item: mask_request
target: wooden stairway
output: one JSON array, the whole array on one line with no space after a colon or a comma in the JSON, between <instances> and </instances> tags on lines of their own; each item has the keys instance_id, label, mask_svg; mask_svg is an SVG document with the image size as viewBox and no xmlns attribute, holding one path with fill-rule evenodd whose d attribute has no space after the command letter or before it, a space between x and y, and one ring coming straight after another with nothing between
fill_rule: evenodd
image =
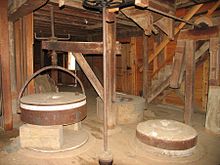
<instances>
[{"instance_id":1,"label":"wooden stairway","mask_svg":"<svg viewBox=\"0 0 220 165\"><path fill-rule=\"evenodd\" d=\"M176 45L175 54L173 58L174 59L172 65L166 65L159 70L154 76L151 82L152 86L151 84L150 90L147 97L147 102L150 103L167 89L171 88L174 89L179 89L184 77L185 67L185 42L187 41L178 40ZM206 41L196 50L195 55L195 63L197 63L202 56L209 50L209 41Z\"/></svg>"}]
</instances>

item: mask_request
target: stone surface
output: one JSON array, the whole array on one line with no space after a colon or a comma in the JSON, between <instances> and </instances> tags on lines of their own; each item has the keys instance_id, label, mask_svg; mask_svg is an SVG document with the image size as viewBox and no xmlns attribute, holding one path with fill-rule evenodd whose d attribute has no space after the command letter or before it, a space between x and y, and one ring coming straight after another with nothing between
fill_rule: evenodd
<instances>
[{"instance_id":1,"label":"stone surface","mask_svg":"<svg viewBox=\"0 0 220 165\"><path fill-rule=\"evenodd\" d=\"M195 129L183 123L177 121L171 120L162 120L159 119L155 120L149 120L138 124L136 130L136 137L142 142L148 145L164 149L171 150L184 150L192 148L197 144L197 133Z\"/></svg>"},{"instance_id":2,"label":"stone surface","mask_svg":"<svg viewBox=\"0 0 220 165\"><path fill-rule=\"evenodd\" d=\"M19 134L20 136L20 144L22 148L36 148L55 149L60 149L63 144L63 127L62 125L52 126L40 126L28 124L24 124L19 128L20 130Z\"/></svg>"},{"instance_id":3,"label":"stone surface","mask_svg":"<svg viewBox=\"0 0 220 165\"><path fill-rule=\"evenodd\" d=\"M211 86L209 89L208 99L207 110L206 121L205 125L206 129L207 129L217 134L220 134L220 87L218 86Z\"/></svg>"},{"instance_id":4,"label":"stone surface","mask_svg":"<svg viewBox=\"0 0 220 165\"><path fill-rule=\"evenodd\" d=\"M141 97L131 95L121 94L117 94L116 100L112 105L112 111L115 111L116 119L117 124L128 124L135 123L139 122L143 120L145 103L145 100ZM103 101L98 96L97 101L97 116L99 120L103 120Z\"/></svg>"}]
</instances>

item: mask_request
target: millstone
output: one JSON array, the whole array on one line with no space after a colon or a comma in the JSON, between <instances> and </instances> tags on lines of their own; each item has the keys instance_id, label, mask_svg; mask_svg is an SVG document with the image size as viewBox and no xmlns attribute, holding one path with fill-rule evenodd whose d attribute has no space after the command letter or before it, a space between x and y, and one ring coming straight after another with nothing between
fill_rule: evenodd
<instances>
[{"instance_id":1,"label":"millstone","mask_svg":"<svg viewBox=\"0 0 220 165\"><path fill-rule=\"evenodd\" d=\"M85 118L87 114L86 107L86 97L84 94L72 92L52 92L50 93L45 93L35 94L24 96L20 99L21 116L21 120L27 123L35 125L47 126L54 125L61 125L68 124L77 123L84 119Z\"/></svg>"},{"instance_id":2,"label":"millstone","mask_svg":"<svg viewBox=\"0 0 220 165\"><path fill-rule=\"evenodd\" d=\"M197 143L197 134L196 130L189 126L180 122L175 121L171 120L147 120L149 121L142 122L137 125L136 134L137 139L143 143L155 147L168 150L186 150L194 147Z\"/></svg>"},{"instance_id":3,"label":"millstone","mask_svg":"<svg viewBox=\"0 0 220 165\"><path fill-rule=\"evenodd\" d=\"M132 95L122 94L117 93L116 98L116 99L113 103L111 109L112 107L112 112L114 112L115 116L112 118L116 118L117 125L118 124L128 124L137 123L143 121L144 113L145 101L146 100L141 97ZM103 120L103 102L101 98L99 96L97 99L97 116L99 120Z\"/></svg>"}]
</instances>

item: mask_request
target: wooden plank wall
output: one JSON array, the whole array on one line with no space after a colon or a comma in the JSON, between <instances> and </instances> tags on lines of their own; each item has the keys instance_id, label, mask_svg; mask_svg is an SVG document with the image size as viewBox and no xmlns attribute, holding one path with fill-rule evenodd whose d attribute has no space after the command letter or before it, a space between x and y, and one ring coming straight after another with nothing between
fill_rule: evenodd
<instances>
[{"instance_id":1,"label":"wooden plank wall","mask_svg":"<svg viewBox=\"0 0 220 165\"><path fill-rule=\"evenodd\" d=\"M204 73L205 72L207 73L207 70L204 70L205 64L207 68L207 63L209 63L209 59L206 59L204 63L200 63L200 64L196 66L195 75L194 93L195 95L194 100L195 98L195 109L199 111L204 112L206 111L206 107L203 102L203 100L205 100L207 93L207 85L209 84L204 85L205 82L206 84L206 79L208 76L209 75ZM182 107L184 106L184 100L174 92L172 92L166 96L162 101L164 104L168 104L183 108ZM167 47L167 54L169 54L173 53L173 49L174 51L176 46L176 41L172 41ZM180 85L183 86L184 84ZM184 92L183 90L182 94Z\"/></svg>"},{"instance_id":2,"label":"wooden plank wall","mask_svg":"<svg viewBox=\"0 0 220 165\"><path fill-rule=\"evenodd\" d=\"M33 51L33 17L32 13L26 16L25 16L14 23L15 41L15 51L16 71L16 79L17 93L19 93L24 83L33 73L34 67L33 62L34 64ZM28 92L30 93L34 92L34 84L35 83L31 82L28 87Z\"/></svg>"}]
</instances>

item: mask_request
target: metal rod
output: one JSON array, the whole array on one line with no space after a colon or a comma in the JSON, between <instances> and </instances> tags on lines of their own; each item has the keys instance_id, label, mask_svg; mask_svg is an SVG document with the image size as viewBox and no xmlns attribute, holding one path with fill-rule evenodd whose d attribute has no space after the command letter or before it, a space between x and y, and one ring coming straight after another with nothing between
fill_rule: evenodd
<instances>
[{"instance_id":1,"label":"metal rod","mask_svg":"<svg viewBox=\"0 0 220 165\"><path fill-rule=\"evenodd\" d=\"M158 14L160 14L167 17L180 21L185 23L188 24L195 26L197 26L197 24L193 23L190 22L175 16L164 12L151 7L147 7L146 9L150 11L154 12Z\"/></svg>"},{"instance_id":2,"label":"metal rod","mask_svg":"<svg viewBox=\"0 0 220 165\"><path fill-rule=\"evenodd\" d=\"M103 7L102 14L103 12L103 70L104 74L103 72L104 78L103 76L104 84L104 97L103 95L104 109L103 115L104 123L103 132L104 138L103 136L104 142L104 152L107 152L108 150L108 123L107 119L108 121L107 114L107 83L108 85L107 81L108 77L107 79L107 70L106 66L107 62L107 49L106 32L106 7Z\"/></svg>"},{"instance_id":3,"label":"metal rod","mask_svg":"<svg viewBox=\"0 0 220 165\"><path fill-rule=\"evenodd\" d=\"M52 38L55 38L55 34L54 25L54 12L52 4L50 7L51 8L50 12L51 18L51 32Z\"/></svg>"}]
</instances>

